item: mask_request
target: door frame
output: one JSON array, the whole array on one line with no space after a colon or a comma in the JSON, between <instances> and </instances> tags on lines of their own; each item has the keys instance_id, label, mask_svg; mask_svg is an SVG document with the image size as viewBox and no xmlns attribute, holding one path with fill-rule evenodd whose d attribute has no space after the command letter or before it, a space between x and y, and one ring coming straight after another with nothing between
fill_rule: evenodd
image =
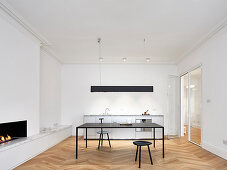
<instances>
[{"instance_id":1,"label":"door frame","mask_svg":"<svg viewBox=\"0 0 227 170\"><path fill-rule=\"evenodd\" d=\"M201 142L200 144L194 143L196 142L191 141L191 135L190 122L190 118L191 114L190 107L188 107L188 141L192 143L201 147L203 143L203 69L202 64L200 64L193 67L192 67L186 71L184 73L180 74L180 78L181 78L187 74L188 74L188 84L190 84L190 76L191 72L199 68L201 69L201 96L200 107L201 111L200 120L201 136ZM184 124L182 124L183 120L182 121L183 116L182 107L182 81L179 82L181 83L180 86L181 90L180 91L181 100L180 105L181 119L181 136L184 136L184 131L182 129L184 129ZM190 98L190 88L188 88L188 98ZM188 106L190 106L190 100L188 100Z\"/></svg>"},{"instance_id":2,"label":"door frame","mask_svg":"<svg viewBox=\"0 0 227 170\"><path fill-rule=\"evenodd\" d=\"M178 83L177 81L179 87L177 89L179 98L178 99L178 107L177 107L179 110L178 109L179 113L178 111L179 115L179 119L180 125L178 123L177 125L179 125L178 128L180 128L179 130L179 134L177 134L177 135L173 137L172 135L170 138L169 133L169 128L170 124L169 120L167 124L168 128L168 139L172 139L176 138L181 137L181 78L179 75L168 75L168 82L170 78L176 78L178 79ZM167 108L168 112L167 117L168 120L170 115L169 112L169 102L168 100ZM169 92L167 88L167 96L169 97ZM169 98L167 99L169 100ZM169 85L169 82L168 83Z\"/></svg>"}]
</instances>

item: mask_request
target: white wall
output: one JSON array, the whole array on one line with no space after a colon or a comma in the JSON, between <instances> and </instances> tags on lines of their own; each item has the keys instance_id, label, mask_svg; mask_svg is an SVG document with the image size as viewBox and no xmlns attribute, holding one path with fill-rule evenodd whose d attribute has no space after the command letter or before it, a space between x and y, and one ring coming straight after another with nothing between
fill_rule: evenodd
<instances>
[{"instance_id":1,"label":"white wall","mask_svg":"<svg viewBox=\"0 0 227 170\"><path fill-rule=\"evenodd\" d=\"M40 70L40 129L44 128L53 127L54 123L60 124L61 118L61 64L54 58L43 51L41 51Z\"/></svg>"},{"instance_id":2,"label":"white wall","mask_svg":"<svg viewBox=\"0 0 227 170\"><path fill-rule=\"evenodd\" d=\"M227 159L227 145L223 145L223 140L227 140L227 135L226 131L227 127L227 110L226 103L227 89L226 91L227 83L227 75L226 77L227 69L226 65L227 61L227 27L225 27L209 40L199 48L178 64L178 70L180 74L199 64L202 64L202 104L203 108L202 115L202 146L208 150L219 155L226 159Z\"/></svg>"},{"instance_id":3,"label":"white wall","mask_svg":"<svg viewBox=\"0 0 227 170\"><path fill-rule=\"evenodd\" d=\"M62 70L62 124L73 124L78 126L83 123L83 114L103 114L106 107L110 108L110 114L141 114L148 109L151 114L167 114L167 99L168 75L172 75L176 74L176 66L170 65L128 64L102 64L102 85L154 85L154 93L90 93L90 85L100 85L99 80L99 64L64 64Z\"/></svg>"},{"instance_id":4,"label":"white wall","mask_svg":"<svg viewBox=\"0 0 227 170\"><path fill-rule=\"evenodd\" d=\"M0 123L12 121L23 120L28 120L28 134L29 136L39 132L39 84L40 52L40 48L39 43L35 42L27 37L16 28L10 24L0 15Z\"/></svg>"}]
</instances>

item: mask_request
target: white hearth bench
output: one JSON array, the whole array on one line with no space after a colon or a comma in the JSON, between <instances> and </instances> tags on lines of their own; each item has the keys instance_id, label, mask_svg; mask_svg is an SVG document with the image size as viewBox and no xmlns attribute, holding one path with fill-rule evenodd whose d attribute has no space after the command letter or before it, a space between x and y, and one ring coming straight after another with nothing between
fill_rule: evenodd
<instances>
[{"instance_id":1,"label":"white hearth bench","mask_svg":"<svg viewBox=\"0 0 227 170\"><path fill-rule=\"evenodd\" d=\"M0 144L0 155L1 165L0 170L5 170L12 169L20 165L25 162L41 153L57 144L72 135L72 126L59 126L49 131L25 138L12 141L8 143L2 144Z\"/></svg>"}]
</instances>

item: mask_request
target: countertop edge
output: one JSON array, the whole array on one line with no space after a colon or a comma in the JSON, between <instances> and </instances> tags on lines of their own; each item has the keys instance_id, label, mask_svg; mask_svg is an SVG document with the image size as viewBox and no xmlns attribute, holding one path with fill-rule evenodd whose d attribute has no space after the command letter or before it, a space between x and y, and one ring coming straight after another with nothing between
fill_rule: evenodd
<instances>
[{"instance_id":1,"label":"countertop edge","mask_svg":"<svg viewBox=\"0 0 227 170\"><path fill-rule=\"evenodd\" d=\"M165 116L163 115L90 115L86 114L83 116Z\"/></svg>"}]
</instances>

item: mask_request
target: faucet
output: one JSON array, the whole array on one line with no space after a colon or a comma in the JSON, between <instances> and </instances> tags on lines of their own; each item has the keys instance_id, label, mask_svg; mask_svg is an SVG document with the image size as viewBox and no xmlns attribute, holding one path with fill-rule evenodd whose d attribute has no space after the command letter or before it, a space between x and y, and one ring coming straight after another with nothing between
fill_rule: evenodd
<instances>
[{"instance_id":1,"label":"faucet","mask_svg":"<svg viewBox=\"0 0 227 170\"><path fill-rule=\"evenodd\" d=\"M111 109L107 108L105 109L105 113L103 114L108 115L107 111L111 111L109 110Z\"/></svg>"}]
</instances>

